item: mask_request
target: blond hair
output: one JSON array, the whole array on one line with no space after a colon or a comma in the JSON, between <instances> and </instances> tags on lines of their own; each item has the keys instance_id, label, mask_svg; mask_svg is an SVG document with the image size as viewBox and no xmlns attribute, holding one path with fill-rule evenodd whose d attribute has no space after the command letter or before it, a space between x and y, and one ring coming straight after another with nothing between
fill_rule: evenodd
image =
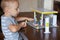
<instances>
[{"instance_id":1,"label":"blond hair","mask_svg":"<svg viewBox=\"0 0 60 40\"><path fill-rule=\"evenodd\" d=\"M9 6L9 2L16 2L14 1L18 2L18 0L2 0L1 4L1 8L4 9L4 8ZM7 4L8 4L8 5L7 6Z\"/></svg>"}]
</instances>

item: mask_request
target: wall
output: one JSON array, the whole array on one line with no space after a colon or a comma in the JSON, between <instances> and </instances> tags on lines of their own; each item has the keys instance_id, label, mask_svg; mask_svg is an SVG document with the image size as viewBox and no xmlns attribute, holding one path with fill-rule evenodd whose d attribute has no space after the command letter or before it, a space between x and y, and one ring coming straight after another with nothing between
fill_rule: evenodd
<instances>
[{"instance_id":1,"label":"wall","mask_svg":"<svg viewBox=\"0 0 60 40\"><path fill-rule=\"evenodd\" d=\"M31 12L32 9L31 8L43 8L45 5L44 5L44 0L19 0L19 3L20 5L19 5L20 12ZM50 6L48 6L48 9L50 7L50 9L53 9L53 4L52 4L52 1L49 1L52 5L51 5L51 7ZM56 0L56 1L60 1L60 0ZM46 1L45 3L47 3ZM49 4L48 5L49 5Z\"/></svg>"},{"instance_id":2,"label":"wall","mask_svg":"<svg viewBox=\"0 0 60 40\"><path fill-rule=\"evenodd\" d=\"M59 1L60 3L60 0L56 0L54 1Z\"/></svg>"},{"instance_id":3,"label":"wall","mask_svg":"<svg viewBox=\"0 0 60 40\"><path fill-rule=\"evenodd\" d=\"M37 0L19 0L19 4L21 4L19 6L20 12L30 12L31 10L31 8L37 8Z\"/></svg>"}]
</instances>

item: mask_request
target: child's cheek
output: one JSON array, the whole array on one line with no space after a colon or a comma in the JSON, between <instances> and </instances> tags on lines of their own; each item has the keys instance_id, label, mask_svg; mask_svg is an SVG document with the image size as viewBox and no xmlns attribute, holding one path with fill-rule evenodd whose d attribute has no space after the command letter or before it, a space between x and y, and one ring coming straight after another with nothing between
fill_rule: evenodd
<instances>
[{"instance_id":1,"label":"child's cheek","mask_svg":"<svg viewBox=\"0 0 60 40\"><path fill-rule=\"evenodd\" d=\"M14 15L18 15L18 12L16 10L12 13L14 13Z\"/></svg>"},{"instance_id":2,"label":"child's cheek","mask_svg":"<svg viewBox=\"0 0 60 40\"><path fill-rule=\"evenodd\" d=\"M18 8L17 12L18 10L18 14L20 10Z\"/></svg>"}]
</instances>

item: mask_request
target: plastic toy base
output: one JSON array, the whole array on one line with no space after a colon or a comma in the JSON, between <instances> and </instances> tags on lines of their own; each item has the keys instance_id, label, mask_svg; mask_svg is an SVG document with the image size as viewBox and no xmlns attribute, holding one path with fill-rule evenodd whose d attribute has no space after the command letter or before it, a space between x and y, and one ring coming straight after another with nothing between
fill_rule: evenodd
<instances>
[{"instance_id":1,"label":"plastic toy base","mask_svg":"<svg viewBox=\"0 0 60 40\"><path fill-rule=\"evenodd\" d=\"M49 32L43 32L46 33L51 33Z\"/></svg>"}]
</instances>

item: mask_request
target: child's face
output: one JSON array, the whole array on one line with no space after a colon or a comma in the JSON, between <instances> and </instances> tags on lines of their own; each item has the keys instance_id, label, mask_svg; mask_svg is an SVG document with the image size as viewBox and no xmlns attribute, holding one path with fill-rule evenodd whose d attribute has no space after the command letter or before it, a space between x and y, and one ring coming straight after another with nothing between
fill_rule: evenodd
<instances>
[{"instance_id":1,"label":"child's face","mask_svg":"<svg viewBox=\"0 0 60 40\"><path fill-rule=\"evenodd\" d=\"M11 1L10 6L8 10L8 11L10 15L15 17L16 16L18 15L19 11L18 7L18 3L16 2L12 3Z\"/></svg>"}]
</instances>

